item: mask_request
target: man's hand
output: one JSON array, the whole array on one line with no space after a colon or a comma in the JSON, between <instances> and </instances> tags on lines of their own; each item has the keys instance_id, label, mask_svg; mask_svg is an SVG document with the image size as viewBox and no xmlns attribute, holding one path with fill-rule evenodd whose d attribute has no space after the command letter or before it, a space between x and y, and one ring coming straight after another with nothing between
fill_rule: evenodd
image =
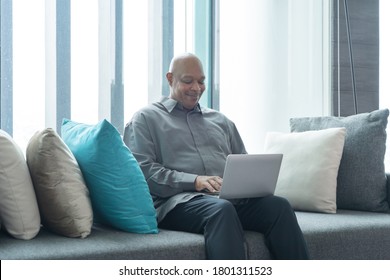
<instances>
[{"instance_id":1,"label":"man's hand","mask_svg":"<svg viewBox=\"0 0 390 280\"><path fill-rule=\"evenodd\" d=\"M195 187L196 191L198 191L219 192L221 188L223 179L218 176L198 176L195 181Z\"/></svg>"}]
</instances>

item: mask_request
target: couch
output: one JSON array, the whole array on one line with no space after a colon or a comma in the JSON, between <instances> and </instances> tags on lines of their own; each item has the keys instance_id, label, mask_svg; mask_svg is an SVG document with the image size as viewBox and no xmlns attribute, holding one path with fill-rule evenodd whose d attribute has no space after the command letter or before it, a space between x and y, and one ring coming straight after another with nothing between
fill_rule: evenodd
<instances>
[{"instance_id":1,"label":"couch","mask_svg":"<svg viewBox=\"0 0 390 280\"><path fill-rule=\"evenodd\" d=\"M204 240L202 235L166 230L160 230L158 234L140 234L130 233L104 226L94 225L90 236L84 239L79 239L64 237L50 232L42 228L37 236L30 240L18 240L4 232L0 232L0 259L111 259L205 259ZM296 214L307 243L311 259L385 259L390 260L390 213L378 213L365 211L345 210L338 210L336 214L329 214L297 211ZM255 232L246 232L248 255L249 259L270 259L270 253L265 245L263 235ZM387 187L390 194L390 175L388 175Z\"/></svg>"},{"instance_id":2,"label":"couch","mask_svg":"<svg viewBox=\"0 0 390 280\"><path fill-rule=\"evenodd\" d=\"M278 193L289 199L295 210L298 221L307 243L311 259L390 259L390 174L385 174L384 159L388 110L379 110L374 112L345 118L297 118L290 121L292 133L287 135L273 135L268 140L267 149L285 149L285 157L289 170L293 169L292 176L288 171L281 174L282 179L291 183L291 191L298 190L298 198L290 192ZM26 238L17 238L3 229L9 217L2 212L3 219L0 234L0 259L182 259L206 259L203 235L161 229L147 233L137 232L140 227L132 228L124 228L118 223L109 225L103 220L95 220L90 225L91 230L87 234L84 229L79 236L74 235L76 230L80 234L80 227L69 233L69 227L60 227L57 220L50 220L50 214L58 210L59 203L69 209L69 202L61 200L53 202L54 198L47 195L48 190L44 189L48 183L46 174L43 186L39 186L37 179L33 180L43 225L37 230L37 234L30 235ZM245 231L248 259L268 259L272 258L265 244L263 234ZM44 132L36 143L42 143L45 135L61 144L61 158L54 157L47 168L52 168L51 173L59 172L63 176L65 165L56 166L57 159L64 159L64 145L53 131ZM321 148L326 153L336 152L331 162L329 169L321 153L306 158L304 153L313 154L309 146L317 141L319 135ZM34 166L41 170L45 167L43 158L37 158L37 165L32 161L34 144L27 152L31 176L35 178ZM306 164L310 161L310 165L301 167L290 155L291 146L291 137L294 137L294 147L300 146L304 147L298 157ZM321 182L310 182L304 193L309 193L308 203L300 203L303 182L301 177L314 179ZM79 203L85 206L88 198L84 185L75 190L71 189L70 194L77 192L77 197L83 196L83 200L72 202L73 207ZM87 228L90 216L84 214L91 210L85 207L76 213L66 212L67 216L78 217L82 214L88 219L82 226ZM4 201L4 181L0 181L1 196L0 201L2 208L9 200ZM318 172L326 174L326 186L317 178L322 178ZM60 196L56 190L56 197L69 196L68 186ZM0 163L0 171L4 169L1 165L4 161L4 155L10 148L1 151L3 159ZM93 184L87 181L93 203ZM80 142L81 132L77 131L77 147L81 147ZM82 172L86 171L83 161L78 158ZM307 168L316 165L320 156L320 169ZM56 149L51 143L50 149L45 150L45 155ZM30 207L28 211L17 213L26 215L35 210ZM78 172L78 183L83 183L81 172ZM327 130L328 127L341 127L346 129ZM107 202L99 200L100 205L95 205L94 211L100 210L96 207ZM68 159L73 155L66 149L66 154ZM72 162L72 177L76 176L73 170L75 166ZM313 136L304 132L317 131ZM112 165L117 155L107 163ZM123 146L122 141L118 135L118 143ZM0 172L0 180L4 177L4 172ZM295 176L303 171L305 176ZM113 130L104 135L112 136ZM102 159L107 158L107 154L102 154ZM0 150L3 144L0 136ZM128 174L121 169L120 174ZM294 186L293 182L299 182L298 186ZM323 142L325 132L327 141ZM39 204L41 198L45 204ZM103 166L106 170L110 165ZM329 131L333 136L329 137ZM315 176L309 176L312 172Z\"/></svg>"}]
</instances>

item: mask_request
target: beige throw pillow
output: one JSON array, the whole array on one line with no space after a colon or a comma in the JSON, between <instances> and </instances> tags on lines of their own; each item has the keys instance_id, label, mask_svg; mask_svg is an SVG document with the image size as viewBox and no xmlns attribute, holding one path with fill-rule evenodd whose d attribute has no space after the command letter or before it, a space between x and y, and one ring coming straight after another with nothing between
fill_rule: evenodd
<instances>
[{"instance_id":1,"label":"beige throw pillow","mask_svg":"<svg viewBox=\"0 0 390 280\"><path fill-rule=\"evenodd\" d=\"M3 227L9 234L18 239L30 239L35 237L38 233L40 229L40 215L34 190L29 172L24 155L20 148L6 131L0 130L0 220Z\"/></svg>"},{"instance_id":2,"label":"beige throw pillow","mask_svg":"<svg viewBox=\"0 0 390 280\"><path fill-rule=\"evenodd\" d=\"M265 148L266 153L280 153L284 154L275 194L287 198L295 210L309 211L329 213L336 213L336 192L338 171L343 150L346 130L343 128L333 128L324 130L296 133L280 133L272 132L267 134Z\"/></svg>"},{"instance_id":3,"label":"beige throw pillow","mask_svg":"<svg viewBox=\"0 0 390 280\"><path fill-rule=\"evenodd\" d=\"M80 237L84 238L90 234L93 221L93 213L88 191L78 164L72 153L56 132L50 128L45 129L45 130L35 133L28 144L26 155L28 164L36 193L43 226L56 233L69 237Z\"/></svg>"}]
</instances>

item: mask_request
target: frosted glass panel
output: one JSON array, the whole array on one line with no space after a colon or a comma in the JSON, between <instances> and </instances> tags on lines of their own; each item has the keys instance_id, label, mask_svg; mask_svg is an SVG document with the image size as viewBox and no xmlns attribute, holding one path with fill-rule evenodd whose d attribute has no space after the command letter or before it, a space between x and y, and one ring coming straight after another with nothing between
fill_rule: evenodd
<instances>
[{"instance_id":1,"label":"frosted glass panel","mask_svg":"<svg viewBox=\"0 0 390 280\"><path fill-rule=\"evenodd\" d=\"M129 121L134 113L143 107L147 105L148 101L148 1L123 1L123 34L124 38L123 55L123 63L124 71L123 75L124 83L124 119L125 123Z\"/></svg>"},{"instance_id":2,"label":"frosted glass panel","mask_svg":"<svg viewBox=\"0 0 390 280\"><path fill-rule=\"evenodd\" d=\"M247 0L243 6L240 1L228 0L220 1L220 110L235 122L250 153L262 152L266 133L270 131L289 132L289 121L290 117L328 115L330 111L329 96L329 79L328 75L329 63L329 35L327 26L329 21L328 12L329 2L323 1L301 0L297 1L279 0Z\"/></svg>"},{"instance_id":3,"label":"frosted glass panel","mask_svg":"<svg viewBox=\"0 0 390 280\"><path fill-rule=\"evenodd\" d=\"M24 152L29 140L36 131L45 128L45 4L45 0L38 0L34 1L26 0L20 0L18 1L13 1L13 82L13 102L14 124L13 137Z\"/></svg>"},{"instance_id":4,"label":"frosted glass panel","mask_svg":"<svg viewBox=\"0 0 390 280\"><path fill-rule=\"evenodd\" d=\"M98 121L98 32L98 1L94 0L85 0L81 1L73 0L71 2L71 118L75 121L93 124Z\"/></svg>"}]
</instances>

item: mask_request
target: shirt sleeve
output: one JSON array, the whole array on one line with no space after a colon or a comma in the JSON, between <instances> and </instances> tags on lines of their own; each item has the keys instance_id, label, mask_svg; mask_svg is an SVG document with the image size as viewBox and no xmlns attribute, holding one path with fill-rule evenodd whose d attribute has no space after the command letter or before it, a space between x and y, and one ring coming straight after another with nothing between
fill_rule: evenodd
<instances>
[{"instance_id":1,"label":"shirt sleeve","mask_svg":"<svg viewBox=\"0 0 390 280\"><path fill-rule=\"evenodd\" d=\"M125 144L128 146L139 163L150 189L151 194L161 197L169 197L184 191L194 191L196 187L194 183L197 175L168 169L158 162L156 152L160 147L154 143L153 138L149 130L145 117L141 114L136 114L133 118L131 122L127 124L125 128L124 139Z\"/></svg>"},{"instance_id":2,"label":"shirt sleeve","mask_svg":"<svg viewBox=\"0 0 390 280\"><path fill-rule=\"evenodd\" d=\"M245 146L241 137L234 123L230 121L229 122L230 140L231 150L233 154L246 154L247 152Z\"/></svg>"}]
</instances>

